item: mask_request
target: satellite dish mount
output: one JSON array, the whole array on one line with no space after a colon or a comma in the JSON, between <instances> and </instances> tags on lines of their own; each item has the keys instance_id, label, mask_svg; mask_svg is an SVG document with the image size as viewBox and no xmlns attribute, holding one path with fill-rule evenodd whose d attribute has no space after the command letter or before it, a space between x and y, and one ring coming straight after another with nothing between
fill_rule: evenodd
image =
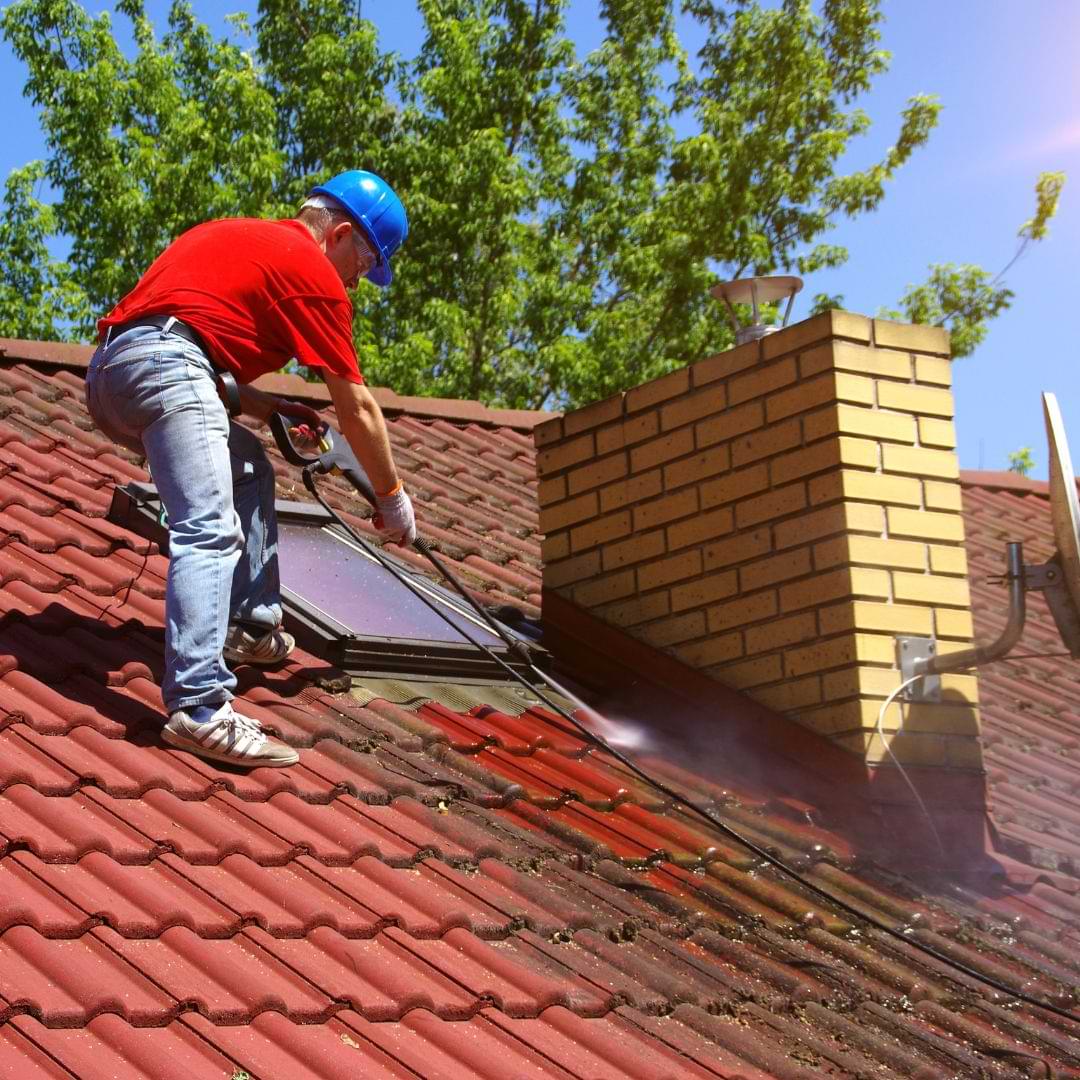
<instances>
[{"instance_id":1,"label":"satellite dish mount","mask_svg":"<svg viewBox=\"0 0 1080 1080\"><path fill-rule=\"evenodd\" d=\"M933 638L905 637L898 638L901 671L904 680L924 676L908 690L907 699L912 702L934 702L941 699L940 674L981 666L1005 658L1020 638L1026 618L1026 592L1043 591L1063 642L1073 658L1080 658L1080 504L1061 413L1054 393L1042 394L1049 451L1049 494L1056 550L1051 558L1041 565L1024 565L1022 543L1009 541L1006 546L1006 572L1001 579L1009 588L1009 612L1005 629L995 643L938 656Z\"/></svg>"}]
</instances>

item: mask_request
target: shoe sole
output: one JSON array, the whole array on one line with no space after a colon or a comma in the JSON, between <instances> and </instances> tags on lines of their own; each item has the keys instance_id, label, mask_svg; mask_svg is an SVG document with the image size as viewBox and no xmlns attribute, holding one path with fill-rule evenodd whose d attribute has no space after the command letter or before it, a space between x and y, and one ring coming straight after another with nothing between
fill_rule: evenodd
<instances>
[{"instance_id":1,"label":"shoe sole","mask_svg":"<svg viewBox=\"0 0 1080 1080\"><path fill-rule=\"evenodd\" d=\"M161 733L162 740L175 748L183 750L204 758L247 768L265 767L278 768L290 766L299 763L299 754L289 761L265 759L238 758L227 753L216 751L188 741L174 735L164 729Z\"/></svg>"},{"instance_id":2,"label":"shoe sole","mask_svg":"<svg viewBox=\"0 0 1080 1080\"><path fill-rule=\"evenodd\" d=\"M271 666L279 664L285 661L291 654L293 650L290 650L282 656L274 658L258 658L238 653L227 649L223 651L223 658L227 661L234 663L244 663L256 666Z\"/></svg>"}]
</instances>

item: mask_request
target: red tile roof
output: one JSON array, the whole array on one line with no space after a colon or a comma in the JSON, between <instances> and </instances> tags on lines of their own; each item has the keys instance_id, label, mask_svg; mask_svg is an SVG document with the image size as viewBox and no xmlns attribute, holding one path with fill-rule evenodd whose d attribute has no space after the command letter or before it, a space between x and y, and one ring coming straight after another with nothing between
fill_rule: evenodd
<instances>
[{"instance_id":1,"label":"red tile roof","mask_svg":"<svg viewBox=\"0 0 1080 1080\"><path fill-rule=\"evenodd\" d=\"M1080 877L1080 663L1060 654L1065 650L1042 593L1027 593L1027 621L1024 633L1013 652L1025 659L1005 660L985 668L980 673L985 752L995 821L1007 845L1026 863ZM1002 574L1006 541L1022 541L1026 565L1041 564L1054 553L1047 484L1006 473L965 473L964 500L973 605L979 639L987 642L1002 632L1008 611L1004 587L987 581Z\"/></svg>"},{"instance_id":2,"label":"red tile roof","mask_svg":"<svg viewBox=\"0 0 1080 1080\"><path fill-rule=\"evenodd\" d=\"M152 545L104 520L112 487L143 472L91 429L76 364L9 344L0 389L0 1076L105 1078L114 1076L283 1078L485 1076L806 1078L995 1076L1080 1075L1080 1026L1010 1003L976 981L852 921L644 785L538 705L486 705L475 688L371 683L361 697L336 692L325 663L301 652L277 672L240 671L245 709L304 753L298 768L237 773L160 746L164 561ZM1027 885L942 891L863 863L820 806L793 799L768 770L704 779L654 750L649 765L839 897L984 972L1075 1009L1080 966L1080 897L1065 861ZM540 583L531 443L523 429L407 413L391 417L390 430L422 520L486 599L536 605ZM1061 808L1070 796L1048 767L1070 768L1076 759L1047 706L994 744L995 768L1031 796L1039 776ZM1051 851L1063 827L1025 807L1005 829L1014 856ZM1005 731L1011 707L987 704L987 731ZM333 499L370 531L352 494L332 485ZM1043 774L1012 773L1008 752L1033 765L1045 753ZM281 465L281 495L298 498L295 476ZM1025 849L1021 827L1041 839Z\"/></svg>"}]
</instances>

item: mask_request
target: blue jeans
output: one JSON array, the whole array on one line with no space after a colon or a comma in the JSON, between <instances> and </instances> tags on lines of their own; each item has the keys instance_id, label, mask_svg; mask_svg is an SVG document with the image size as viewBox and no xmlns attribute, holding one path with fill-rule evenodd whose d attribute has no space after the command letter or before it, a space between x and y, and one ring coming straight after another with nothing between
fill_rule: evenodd
<instances>
[{"instance_id":1,"label":"blue jeans","mask_svg":"<svg viewBox=\"0 0 1080 1080\"><path fill-rule=\"evenodd\" d=\"M229 622L249 623L256 634L279 625L282 615L278 569L274 474L258 439L244 427L231 423L217 392L215 373L205 353L181 337L150 327L135 327L97 349L87 375L88 410L102 431L116 442L144 455L168 516L170 552L165 611L166 665L162 694L167 711L230 700L237 681L222 657Z\"/></svg>"}]
</instances>

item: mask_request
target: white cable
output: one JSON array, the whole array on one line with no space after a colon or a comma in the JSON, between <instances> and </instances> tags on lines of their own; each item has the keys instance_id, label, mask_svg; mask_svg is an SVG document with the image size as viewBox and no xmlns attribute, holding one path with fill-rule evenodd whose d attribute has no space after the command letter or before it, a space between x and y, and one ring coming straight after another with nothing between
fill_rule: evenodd
<instances>
[{"instance_id":1,"label":"white cable","mask_svg":"<svg viewBox=\"0 0 1080 1080\"><path fill-rule=\"evenodd\" d=\"M888 755L900 773L920 808L929 825L941 854L945 855L945 849L930 813L924 801L893 751L885 735L884 726L884 719L889 706L909 687L926 676L923 674L916 674L902 683L887 696L879 711L877 721L877 732ZM901 722L897 733L903 732L903 711L901 706Z\"/></svg>"}]
</instances>

